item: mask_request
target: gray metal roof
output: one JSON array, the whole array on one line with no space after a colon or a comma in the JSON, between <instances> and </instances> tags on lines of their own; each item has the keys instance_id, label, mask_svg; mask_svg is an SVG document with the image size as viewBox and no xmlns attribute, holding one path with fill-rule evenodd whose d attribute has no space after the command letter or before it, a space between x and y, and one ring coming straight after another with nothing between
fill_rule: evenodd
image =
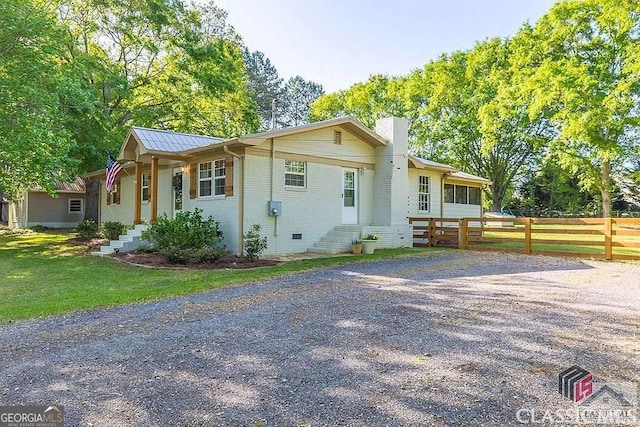
<instances>
[{"instance_id":1,"label":"gray metal roof","mask_svg":"<svg viewBox=\"0 0 640 427\"><path fill-rule=\"evenodd\" d=\"M475 175L460 171L449 174L451 175L450 176L450 177L477 181L487 182L491 182L491 181L485 178L481 177Z\"/></svg>"},{"instance_id":2,"label":"gray metal roof","mask_svg":"<svg viewBox=\"0 0 640 427\"><path fill-rule=\"evenodd\" d=\"M133 130L136 136L148 151L176 152L175 153L195 148L211 145L225 140L220 138L161 130L149 129L148 128L134 127Z\"/></svg>"},{"instance_id":3,"label":"gray metal roof","mask_svg":"<svg viewBox=\"0 0 640 427\"><path fill-rule=\"evenodd\" d=\"M456 168L450 165L445 164L422 158L415 156L410 156L427 166L430 166L445 169L456 170Z\"/></svg>"}]
</instances>

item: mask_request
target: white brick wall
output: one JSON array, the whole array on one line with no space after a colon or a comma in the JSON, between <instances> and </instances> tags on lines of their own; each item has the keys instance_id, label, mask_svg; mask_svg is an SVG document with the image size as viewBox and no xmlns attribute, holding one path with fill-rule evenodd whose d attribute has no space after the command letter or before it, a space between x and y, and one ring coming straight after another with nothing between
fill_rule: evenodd
<instances>
[{"instance_id":1,"label":"white brick wall","mask_svg":"<svg viewBox=\"0 0 640 427\"><path fill-rule=\"evenodd\" d=\"M386 147L376 147L376 174L374 180L375 191L374 196L374 217L373 221L375 225L398 225L407 223L406 218L409 214L408 149L408 120L392 117L377 120L375 132L389 140Z\"/></svg>"},{"instance_id":2,"label":"white brick wall","mask_svg":"<svg viewBox=\"0 0 640 427\"><path fill-rule=\"evenodd\" d=\"M271 198L271 158L247 155L246 159L245 190L246 200L244 218L244 226L246 231L255 223L262 225L262 233L268 237L268 254L302 253L311 247L336 226L342 224L342 167L338 166L307 162L306 189L290 189L284 187L284 159L274 158L274 191L273 200L282 202L282 215L276 218L268 215L268 202ZM370 224L372 207L373 179L373 170L362 170L358 175L360 203L359 208L359 224ZM292 240L293 233L302 234L302 240Z\"/></svg>"}]
</instances>

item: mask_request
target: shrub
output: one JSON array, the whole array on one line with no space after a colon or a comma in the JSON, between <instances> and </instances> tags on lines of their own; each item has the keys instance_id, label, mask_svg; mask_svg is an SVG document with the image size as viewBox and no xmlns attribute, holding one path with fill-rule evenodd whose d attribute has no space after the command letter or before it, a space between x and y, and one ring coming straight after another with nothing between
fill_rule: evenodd
<instances>
[{"instance_id":1,"label":"shrub","mask_svg":"<svg viewBox=\"0 0 640 427\"><path fill-rule=\"evenodd\" d=\"M167 258L167 260L173 263L183 264L192 263L201 263L214 262L226 255L226 251L222 248L206 247L198 249L188 248L184 249L176 247L169 247L171 248L166 248L159 251L160 254Z\"/></svg>"},{"instance_id":2,"label":"shrub","mask_svg":"<svg viewBox=\"0 0 640 427\"><path fill-rule=\"evenodd\" d=\"M111 240L118 240L119 236L126 233L128 227L120 222L116 221L108 221L103 223L103 233L106 239Z\"/></svg>"},{"instance_id":3,"label":"shrub","mask_svg":"<svg viewBox=\"0 0 640 427\"><path fill-rule=\"evenodd\" d=\"M250 230L243 234L243 240L244 256L247 260L252 261L258 259L262 254L267 247L267 237L260 234L261 228L260 224L253 224Z\"/></svg>"},{"instance_id":4,"label":"shrub","mask_svg":"<svg viewBox=\"0 0 640 427\"><path fill-rule=\"evenodd\" d=\"M84 220L76 226L75 230L77 233L79 238L84 240L88 240L92 239L98 235L98 225L95 221L91 220Z\"/></svg>"},{"instance_id":5,"label":"shrub","mask_svg":"<svg viewBox=\"0 0 640 427\"><path fill-rule=\"evenodd\" d=\"M35 226L31 226L30 229L31 230L35 232L43 232L49 229L48 227L41 225L33 225Z\"/></svg>"},{"instance_id":6,"label":"shrub","mask_svg":"<svg viewBox=\"0 0 640 427\"><path fill-rule=\"evenodd\" d=\"M202 210L197 208L192 212L188 211L184 211L177 214L175 219L171 219L164 215L160 217L145 230L142 234L142 238L147 241L155 248L160 251L167 249L199 249L207 247L217 248L221 246L222 233L219 229L219 223L210 216L205 220L202 216Z\"/></svg>"}]
</instances>

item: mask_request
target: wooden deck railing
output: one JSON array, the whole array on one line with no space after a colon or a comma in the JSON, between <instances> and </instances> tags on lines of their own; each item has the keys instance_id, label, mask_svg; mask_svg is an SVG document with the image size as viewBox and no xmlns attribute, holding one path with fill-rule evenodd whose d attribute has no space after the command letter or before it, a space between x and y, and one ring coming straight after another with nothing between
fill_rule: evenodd
<instances>
[{"instance_id":1,"label":"wooden deck railing","mask_svg":"<svg viewBox=\"0 0 640 427\"><path fill-rule=\"evenodd\" d=\"M466 249L516 252L531 254L584 257L610 260L615 259L640 260L640 218L464 218L460 219L450 218L422 218L410 217L409 222L413 225L414 235L414 246L451 246Z\"/></svg>"}]
</instances>

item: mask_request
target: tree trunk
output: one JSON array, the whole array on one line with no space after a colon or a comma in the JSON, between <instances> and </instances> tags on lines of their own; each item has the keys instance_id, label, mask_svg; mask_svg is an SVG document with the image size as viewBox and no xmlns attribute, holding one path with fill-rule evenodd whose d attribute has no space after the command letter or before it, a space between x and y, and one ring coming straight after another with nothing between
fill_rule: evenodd
<instances>
[{"instance_id":1,"label":"tree trunk","mask_svg":"<svg viewBox=\"0 0 640 427\"><path fill-rule=\"evenodd\" d=\"M99 221L99 214L98 216L99 204L100 184L99 179L95 178L84 178L85 186L86 190L85 213L84 219L87 220Z\"/></svg>"},{"instance_id":2,"label":"tree trunk","mask_svg":"<svg viewBox=\"0 0 640 427\"><path fill-rule=\"evenodd\" d=\"M502 206L504 198L502 188L494 183L491 187L492 210L494 212L499 212L502 210Z\"/></svg>"},{"instance_id":3,"label":"tree trunk","mask_svg":"<svg viewBox=\"0 0 640 427\"><path fill-rule=\"evenodd\" d=\"M603 217L611 217L611 206L612 208L611 195L610 176L611 166L610 161L606 160L608 161L603 161L602 168L602 185L600 189L602 201Z\"/></svg>"}]
</instances>

